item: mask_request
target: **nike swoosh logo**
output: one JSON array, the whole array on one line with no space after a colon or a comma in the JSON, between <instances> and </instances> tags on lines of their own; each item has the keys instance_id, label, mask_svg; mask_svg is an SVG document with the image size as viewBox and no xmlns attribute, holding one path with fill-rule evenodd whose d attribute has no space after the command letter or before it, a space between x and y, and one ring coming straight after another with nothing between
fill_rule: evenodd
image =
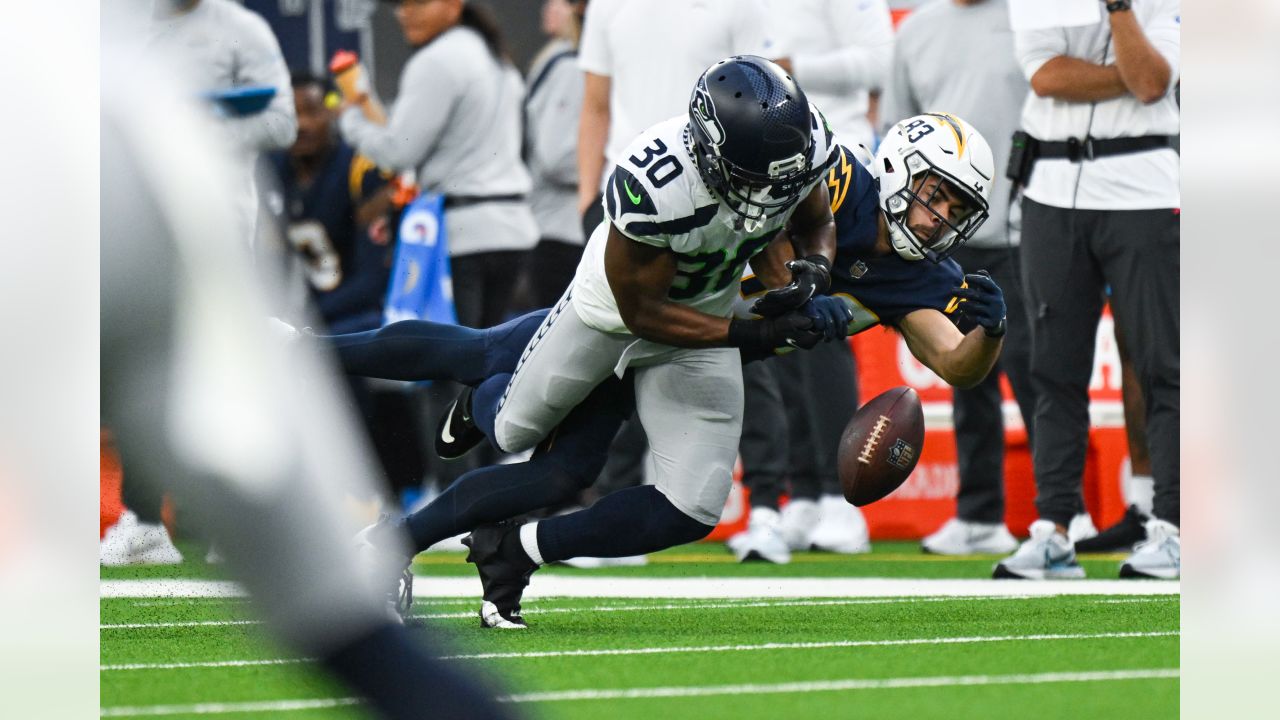
<instances>
[{"instance_id":1,"label":"nike swoosh logo","mask_svg":"<svg viewBox=\"0 0 1280 720\"><path fill-rule=\"evenodd\" d=\"M629 186L629 181L624 181L624 188L629 198L634 205L638 205L642 202L643 196L641 195L633 194Z\"/></svg>"},{"instance_id":2,"label":"nike swoosh logo","mask_svg":"<svg viewBox=\"0 0 1280 720\"><path fill-rule=\"evenodd\" d=\"M455 442L455 439L451 433L451 425L453 412L456 407L456 400L455 403L450 409L443 427L441 431L441 436L444 441L445 442L450 444Z\"/></svg>"}]
</instances>

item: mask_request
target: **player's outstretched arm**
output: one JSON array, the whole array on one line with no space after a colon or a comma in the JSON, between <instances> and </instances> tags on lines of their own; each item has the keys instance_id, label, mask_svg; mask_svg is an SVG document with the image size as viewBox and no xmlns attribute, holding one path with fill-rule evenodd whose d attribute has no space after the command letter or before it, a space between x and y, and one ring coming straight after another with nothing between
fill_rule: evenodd
<instances>
[{"instance_id":1,"label":"player's outstretched arm","mask_svg":"<svg viewBox=\"0 0 1280 720\"><path fill-rule=\"evenodd\" d=\"M676 257L669 249L644 244L625 237L614 226L610 226L605 252L605 272L624 324L636 337L677 347L697 348L708 347L737 347L755 353L768 353L779 347L811 348L823 339L822 331L811 318L793 310L774 318L754 320L732 320L707 314L688 306L670 301L667 296L676 274Z\"/></svg>"},{"instance_id":2,"label":"player's outstretched arm","mask_svg":"<svg viewBox=\"0 0 1280 720\"><path fill-rule=\"evenodd\" d=\"M826 258L829 264L834 261L837 243L836 225L831 208L830 194L825 182L819 182L798 205L789 224L789 233L798 257L805 258L819 255Z\"/></svg>"},{"instance_id":3,"label":"player's outstretched arm","mask_svg":"<svg viewBox=\"0 0 1280 720\"><path fill-rule=\"evenodd\" d=\"M973 387L982 382L993 367L1001 352L1003 337L991 337L985 328L978 326L965 335L940 311L929 307L914 311L903 317L898 326L913 356L949 384L962 389Z\"/></svg>"},{"instance_id":4,"label":"player's outstretched arm","mask_svg":"<svg viewBox=\"0 0 1280 720\"><path fill-rule=\"evenodd\" d=\"M774 317L788 311L800 308L815 295L826 294L830 288L830 270L836 251L836 229L830 206L830 196L825 184L820 183L799 203L787 229L779 234L788 236L795 256L803 259L787 262L780 271L775 265L784 254L775 246L753 258L752 266L757 275L765 279L767 286L776 287L759 300L753 308L754 312L766 317ZM779 287L768 282L784 272L788 274L790 283ZM757 267L756 258L762 260Z\"/></svg>"},{"instance_id":5,"label":"player's outstretched arm","mask_svg":"<svg viewBox=\"0 0 1280 720\"><path fill-rule=\"evenodd\" d=\"M626 238L615 226L610 225L605 251L605 272L623 321L629 330L638 337L678 347L723 347L728 345L729 320L704 313L691 307L670 301L667 296L677 272L676 255L669 249L650 245Z\"/></svg>"}]
</instances>

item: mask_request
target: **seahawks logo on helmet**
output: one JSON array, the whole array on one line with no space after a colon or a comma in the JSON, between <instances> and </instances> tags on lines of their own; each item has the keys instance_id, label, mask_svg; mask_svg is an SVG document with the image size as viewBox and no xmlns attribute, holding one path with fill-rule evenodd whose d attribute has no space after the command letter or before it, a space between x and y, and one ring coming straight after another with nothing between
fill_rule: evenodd
<instances>
[{"instance_id":1,"label":"seahawks logo on helmet","mask_svg":"<svg viewBox=\"0 0 1280 720\"><path fill-rule=\"evenodd\" d=\"M706 135L712 145L717 146L721 145L725 138L725 132L716 115L713 101L705 86L700 83L695 89L694 107L696 111L693 115Z\"/></svg>"}]
</instances>

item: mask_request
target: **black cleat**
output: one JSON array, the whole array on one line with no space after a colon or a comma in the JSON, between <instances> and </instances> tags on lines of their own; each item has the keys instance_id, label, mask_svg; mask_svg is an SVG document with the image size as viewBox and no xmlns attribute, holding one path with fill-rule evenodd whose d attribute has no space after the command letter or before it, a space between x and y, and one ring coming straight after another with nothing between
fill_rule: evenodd
<instances>
[{"instance_id":1,"label":"black cleat","mask_svg":"<svg viewBox=\"0 0 1280 720\"><path fill-rule=\"evenodd\" d=\"M467 387L457 398L442 418L436 433L435 446L436 452L442 459L453 460L461 457L485 440L485 435L475 424L471 413L474 388Z\"/></svg>"},{"instance_id":2,"label":"black cleat","mask_svg":"<svg viewBox=\"0 0 1280 720\"><path fill-rule=\"evenodd\" d=\"M1145 523L1149 518L1143 515L1135 505L1130 505L1121 520L1092 538L1075 542L1076 553L1098 553L1124 551L1132 551L1135 545L1147 538Z\"/></svg>"},{"instance_id":3,"label":"black cleat","mask_svg":"<svg viewBox=\"0 0 1280 720\"><path fill-rule=\"evenodd\" d=\"M393 536L401 532L400 521L387 513L382 513L376 522L360 531L355 537L357 551L378 585L385 588L387 607L392 617L404 622L413 603L413 575L410 569L412 558L386 548L394 546Z\"/></svg>"},{"instance_id":4,"label":"black cleat","mask_svg":"<svg viewBox=\"0 0 1280 720\"><path fill-rule=\"evenodd\" d=\"M481 628L522 629L528 626L521 616L520 600L532 574L539 567L527 555L520 544L519 533L521 523L510 520L501 523L481 526L462 540L469 550L466 560L476 565L483 586L483 602L480 611Z\"/></svg>"}]
</instances>

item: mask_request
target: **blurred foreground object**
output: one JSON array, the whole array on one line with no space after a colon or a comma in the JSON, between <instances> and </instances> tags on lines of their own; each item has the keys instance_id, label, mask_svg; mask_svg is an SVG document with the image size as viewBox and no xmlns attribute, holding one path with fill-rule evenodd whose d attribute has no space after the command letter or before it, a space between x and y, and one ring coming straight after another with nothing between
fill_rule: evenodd
<instances>
[{"instance_id":1,"label":"blurred foreground object","mask_svg":"<svg viewBox=\"0 0 1280 720\"><path fill-rule=\"evenodd\" d=\"M344 497L368 497L373 470L352 423L330 390L339 384L317 356L298 343L286 346L267 331L271 289L258 281L244 244L235 242L236 220L226 155L219 154L218 135L168 79L122 58L119 51L136 40L107 33L103 40L101 110L102 247L101 284L101 404L104 423L112 429L126 467L143 482L166 485L188 508L193 524L216 544L234 576L245 585L274 633L295 650L315 658L388 718L412 718L430 706L435 717L502 717L486 690L433 661L391 616L359 560L343 506Z\"/></svg>"}]
</instances>

